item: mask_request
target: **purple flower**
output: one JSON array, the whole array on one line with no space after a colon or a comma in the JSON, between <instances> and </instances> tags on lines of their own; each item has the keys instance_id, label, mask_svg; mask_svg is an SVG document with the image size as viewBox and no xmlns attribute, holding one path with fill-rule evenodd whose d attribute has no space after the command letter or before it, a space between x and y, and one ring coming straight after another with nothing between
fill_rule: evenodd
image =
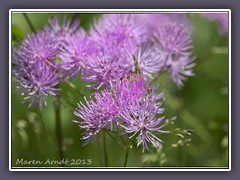
<instances>
[{"instance_id":1,"label":"purple flower","mask_svg":"<svg viewBox=\"0 0 240 180\"><path fill-rule=\"evenodd\" d=\"M82 119L82 121L73 121L78 124L81 128L85 129L83 140L84 138L86 140L85 144L89 143L93 138L101 129L110 127L111 129L114 123L118 121L118 117L125 107L132 101L136 101L146 94L146 91L144 87L144 82L143 78L139 77L133 78L132 76L129 80L125 79L117 81L116 83L111 83L111 88L103 90L100 92L96 92L91 96L89 102L85 97L86 105L84 105L81 101L78 105L78 107L74 113L78 117Z\"/></svg>"},{"instance_id":2,"label":"purple flower","mask_svg":"<svg viewBox=\"0 0 240 180\"><path fill-rule=\"evenodd\" d=\"M115 100L112 96L111 92L105 90L99 93L94 93L92 97L91 95L89 102L85 97L86 105L84 105L81 101L78 105L78 107L74 113L77 117L81 118L84 121L73 121L79 125L79 127L85 129L85 131L83 134L83 139L86 140L84 144L88 144L95 136L101 129L106 128L109 123L111 124L114 122L112 122L115 117L118 113L118 108L116 105Z\"/></svg>"},{"instance_id":3,"label":"purple flower","mask_svg":"<svg viewBox=\"0 0 240 180\"><path fill-rule=\"evenodd\" d=\"M138 145L142 143L143 151L148 148L147 142L152 143L156 148L156 141L163 142L153 133L157 132L163 133L167 133L161 129L167 124L159 125L165 117L157 118L158 115L163 113L163 108L161 108L162 102L159 100L163 99L163 93L155 95L156 89L146 89L145 86L143 77L139 76L134 77L132 76L129 80L125 78L114 83L110 83L112 88L106 89L100 92L94 93L91 97L89 101L85 98L86 104L85 106L81 101L78 105L78 107L74 113L77 116L83 120L79 121L73 121L85 130L83 138L86 140L84 144L89 143L100 130L105 128L106 129L111 128L122 129L125 133L122 134L130 134L129 138L131 139L136 136L137 136Z\"/></svg>"},{"instance_id":4,"label":"purple flower","mask_svg":"<svg viewBox=\"0 0 240 180\"><path fill-rule=\"evenodd\" d=\"M46 96L51 95L55 95L58 90L58 89L53 86L56 86L59 82L59 78L58 78L56 70L52 67L45 64L41 62L37 62L34 64L30 64L23 60L18 61L16 65L18 65L13 69L13 73L15 76L15 80L21 85L16 87L21 90L20 91L20 95L25 96L23 102L25 102L31 99L31 101L29 105L29 107L35 104L38 104L39 108L42 109L42 103L47 104L44 98Z\"/></svg>"},{"instance_id":5,"label":"purple flower","mask_svg":"<svg viewBox=\"0 0 240 180\"><path fill-rule=\"evenodd\" d=\"M204 17L208 18L210 20L217 21L219 23L220 27L220 33L227 35L228 33L228 13L202 13L201 15Z\"/></svg>"},{"instance_id":6,"label":"purple flower","mask_svg":"<svg viewBox=\"0 0 240 180\"><path fill-rule=\"evenodd\" d=\"M146 33L147 32L144 24L139 21L136 21L136 16L132 14L105 14L97 21L95 21L90 31L90 37L97 45L98 53L89 56L86 60L85 67L83 68L83 72L82 79L87 82L93 83L88 87L98 89L103 86L109 87L109 82L116 81L128 75L135 73L134 66L134 60L132 58L137 48L140 44L144 42Z\"/></svg>"},{"instance_id":7,"label":"purple flower","mask_svg":"<svg viewBox=\"0 0 240 180\"><path fill-rule=\"evenodd\" d=\"M180 89L183 85L183 80L185 80L187 76L193 76L192 69L195 65L193 62L193 58L191 58L192 40L191 35L193 28L189 20L185 14L179 14L173 13L175 14L170 14L163 16L163 21L159 22L159 23L153 32L153 37L155 44L155 50L158 52L162 52L162 51L166 53L165 59L163 59L161 63L162 65L161 70L167 70L170 72L170 76Z\"/></svg>"},{"instance_id":8,"label":"purple flower","mask_svg":"<svg viewBox=\"0 0 240 180\"><path fill-rule=\"evenodd\" d=\"M68 38L61 48L61 53L59 57L63 62L60 63L60 67L65 70L66 70L68 74L71 74L70 77L78 73L79 70L85 67L85 63L88 57L92 55L97 52L96 44L92 41L90 40L88 35L83 29L79 29L75 34ZM71 72L73 73L68 73Z\"/></svg>"},{"instance_id":9,"label":"purple flower","mask_svg":"<svg viewBox=\"0 0 240 180\"><path fill-rule=\"evenodd\" d=\"M55 40L42 31L41 31L37 33L31 33L33 34L27 36L26 39L22 42L18 51L15 51L15 53L18 53L26 62L30 63L34 63L42 61L44 63L46 63L52 66L56 65L54 61L58 54L58 52L59 54L58 47Z\"/></svg>"},{"instance_id":10,"label":"purple flower","mask_svg":"<svg viewBox=\"0 0 240 180\"><path fill-rule=\"evenodd\" d=\"M154 46L146 45L146 44L137 48L134 54L128 54L127 59L128 57L129 61L135 61L135 72L139 73L145 77L145 80L147 77L152 78L154 77L152 75L158 72L163 68L166 57L165 52L163 51L158 50L156 51Z\"/></svg>"},{"instance_id":11,"label":"purple flower","mask_svg":"<svg viewBox=\"0 0 240 180\"><path fill-rule=\"evenodd\" d=\"M154 147L157 147L156 141L162 143L163 141L153 134L157 132L160 133L167 133L161 129L166 125L160 123L164 120L164 116L159 118L155 116L162 113L162 109L160 107L161 104L155 101L162 97L162 94L158 94L158 98L153 96L147 96L139 101L135 101L128 105L125 109L121 114L120 117L122 120L124 122L119 125L127 132L125 133L132 134L128 137L131 139L137 136L137 142L138 142L137 146L141 145L142 143L143 152L144 152L146 148L148 151L148 147L147 143L151 143Z\"/></svg>"},{"instance_id":12,"label":"purple flower","mask_svg":"<svg viewBox=\"0 0 240 180\"><path fill-rule=\"evenodd\" d=\"M143 42L147 31L144 25L144 24L139 21L138 22L136 18L137 17L132 14L104 14L100 19L100 20L94 22L93 26L91 28L90 33L93 39L96 41L104 48L104 45L107 43L114 47L118 48L118 51L124 48L130 44L136 45L137 44Z\"/></svg>"},{"instance_id":13,"label":"purple flower","mask_svg":"<svg viewBox=\"0 0 240 180\"><path fill-rule=\"evenodd\" d=\"M190 58L189 56L179 56L181 57L169 58L166 62L166 66L168 67L170 72L170 76L180 89L183 85L183 81L189 76L194 76L194 72L193 74L192 69L195 65L195 63L193 63L194 59L195 58Z\"/></svg>"},{"instance_id":14,"label":"purple flower","mask_svg":"<svg viewBox=\"0 0 240 180\"><path fill-rule=\"evenodd\" d=\"M187 28L186 29L183 25L175 23L175 22L168 21L159 26L158 28L154 33L154 37L155 41L159 47L159 48L163 50L170 56L174 54L175 55L186 55L190 54L189 50L190 51L192 47L192 41L190 35L190 33Z\"/></svg>"},{"instance_id":15,"label":"purple flower","mask_svg":"<svg viewBox=\"0 0 240 180\"><path fill-rule=\"evenodd\" d=\"M88 87L93 88L99 89L100 87L105 86L109 87L109 83L112 81L116 81L131 73L132 68L133 70L134 62L132 61L128 61L128 59L121 57L117 56L114 52L108 52L104 53L99 53L96 55L89 56L86 61L85 66L83 69L83 72L82 79L87 82L91 82L94 84L88 85Z\"/></svg>"},{"instance_id":16,"label":"purple flower","mask_svg":"<svg viewBox=\"0 0 240 180\"><path fill-rule=\"evenodd\" d=\"M167 14L163 13L157 13L155 14L137 14L135 15L138 22L139 21L143 23L141 24L144 24L147 30L147 35L148 41L151 41L152 39L153 32L157 29L160 24L164 22L167 22L169 18Z\"/></svg>"},{"instance_id":17,"label":"purple flower","mask_svg":"<svg viewBox=\"0 0 240 180\"><path fill-rule=\"evenodd\" d=\"M137 59L141 69L145 76L151 77L150 73L154 73L159 69L159 65L157 59L160 53L152 54L152 49L144 48L137 48L143 43L145 39L146 33L146 29L144 25L141 21L137 21L137 15L129 14L105 14L99 21L95 21L94 25L91 27L90 34L91 39L97 43L98 47L98 53L88 57L86 61L85 66L83 69L83 74L82 79L87 82L92 82L93 84L89 85L90 89L94 87L98 89L104 85L105 86L109 87L109 82L116 81L126 76L136 72L136 68L133 65L137 62L133 59L133 55L137 56L142 59Z\"/></svg>"},{"instance_id":18,"label":"purple flower","mask_svg":"<svg viewBox=\"0 0 240 180\"><path fill-rule=\"evenodd\" d=\"M19 84L18 88L20 89L22 96L25 96L23 103L31 99L29 107L34 104L38 104L40 109L42 109L42 103L46 104L44 97L48 95L56 95L56 91L59 90L53 87L59 83L58 70L56 69L57 65L55 60L57 57L59 52L58 47L55 40L53 39L44 32L40 31L35 34L34 33L28 36L21 44L19 48L14 50L13 59L13 63L16 65L13 69L13 74L15 75L15 79Z\"/></svg>"},{"instance_id":19,"label":"purple flower","mask_svg":"<svg viewBox=\"0 0 240 180\"><path fill-rule=\"evenodd\" d=\"M118 58L125 58L126 52L133 54L136 48L136 46L140 44L145 41L145 37L147 32L144 24L137 20L135 15L131 14L104 14L99 20L94 22L90 30L90 35L93 40L98 44L98 48L100 52L104 54L109 52Z\"/></svg>"},{"instance_id":20,"label":"purple flower","mask_svg":"<svg viewBox=\"0 0 240 180\"><path fill-rule=\"evenodd\" d=\"M147 90L145 87L145 82L143 77L141 76L135 76L137 77L131 76L130 79L125 78L118 82L114 84L111 84L111 89L117 102L118 106L121 110L121 111L130 103L134 101L137 101L147 94Z\"/></svg>"},{"instance_id":21,"label":"purple flower","mask_svg":"<svg viewBox=\"0 0 240 180\"><path fill-rule=\"evenodd\" d=\"M76 32L80 24L79 20L77 19L75 19L72 23L70 19L68 21L64 15L64 18L62 23L61 25L60 19L56 16L50 19L49 20L49 26L45 26L44 29L46 33L47 33L56 40L59 44L60 45L63 43Z\"/></svg>"}]
</instances>

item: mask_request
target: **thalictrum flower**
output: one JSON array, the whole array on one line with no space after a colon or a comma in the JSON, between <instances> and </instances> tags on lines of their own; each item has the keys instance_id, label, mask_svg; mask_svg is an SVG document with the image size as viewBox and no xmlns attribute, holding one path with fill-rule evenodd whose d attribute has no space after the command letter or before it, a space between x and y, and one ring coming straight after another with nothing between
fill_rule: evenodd
<instances>
[{"instance_id":1,"label":"thalictrum flower","mask_svg":"<svg viewBox=\"0 0 240 180\"><path fill-rule=\"evenodd\" d=\"M56 86L59 82L58 72L57 65L55 60L59 52L57 42L51 37L47 35L44 31L39 31L41 32L33 33L25 38L21 44L20 44L19 48L14 50L13 57L13 63L16 65L13 69L13 73L15 76L15 80L20 84L17 88L21 89L21 95L25 96L24 98L24 102L31 99L29 107L34 104L38 104L40 109L42 108L42 103L46 104L44 97L48 95L56 95L57 89L53 86Z\"/></svg>"},{"instance_id":2,"label":"thalictrum flower","mask_svg":"<svg viewBox=\"0 0 240 180\"><path fill-rule=\"evenodd\" d=\"M83 69L83 72L82 79L87 82L91 82L92 84L87 86L89 87L98 89L103 86L109 87L109 83L112 81L116 81L130 74L132 69L134 65L134 61L130 61L127 59L122 57L118 57L114 52L109 52L107 53L99 53L95 55L89 56L86 61L85 66Z\"/></svg>"},{"instance_id":3,"label":"thalictrum flower","mask_svg":"<svg viewBox=\"0 0 240 180\"><path fill-rule=\"evenodd\" d=\"M54 87L59 83L59 79L57 73L57 71L51 66L49 66L41 62L37 62L33 64L29 64L23 61L19 62L18 62L17 66L14 68L13 72L15 76L15 80L19 83L18 89L20 89L20 95L25 96L23 102L25 102L29 100L31 101L29 105L29 107L35 104L38 104L39 108L42 109L42 103L47 104L44 98L45 96L52 95L56 95L58 89Z\"/></svg>"},{"instance_id":4,"label":"thalictrum flower","mask_svg":"<svg viewBox=\"0 0 240 180\"><path fill-rule=\"evenodd\" d=\"M142 22L138 21L137 22L136 16L132 14L104 14L99 20L94 22L93 26L91 28L90 33L93 39L99 43L103 48L106 43L106 42L112 46L118 48L118 51L122 51L120 50L124 48L130 43L131 44L137 44L143 42L146 34L146 28Z\"/></svg>"},{"instance_id":5,"label":"thalictrum flower","mask_svg":"<svg viewBox=\"0 0 240 180\"><path fill-rule=\"evenodd\" d=\"M27 36L25 40L21 43L18 51L15 51L18 55L19 56L24 59L25 62L30 63L34 63L42 61L44 63L46 63L53 66L55 65L55 62L54 61L57 56L59 52L57 43L54 39L47 35L44 31L39 31L41 32L33 33Z\"/></svg>"},{"instance_id":6,"label":"thalictrum flower","mask_svg":"<svg viewBox=\"0 0 240 180\"><path fill-rule=\"evenodd\" d=\"M111 93L105 90L99 93L94 93L91 97L89 101L85 98L86 105L84 105L81 101L78 105L74 113L77 116L83 120L81 121L73 121L79 125L79 127L85 129L85 131L83 134L83 139L86 140L84 144L86 144L90 142L101 129L106 128L107 128L108 125L113 123L113 120L118 113L118 107L116 106L115 99L113 98Z\"/></svg>"},{"instance_id":7,"label":"thalictrum flower","mask_svg":"<svg viewBox=\"0 0 240 180\"><path fill-rule=\"evenodd\" d=\"M152 75L158 72L164 67L164 63L166 58L166 55L164 51L157 50L156 52L155 47L149 44L144 44L142 45L136 49L135 53L133 54L128 53L127 59L128 57L129 61L134 61L135 65L134 70L135 72L144 76L146 80L147 77L152 78L154 77Z\"/></svg>"},{"instance_id":8,"label":"thalictrum flower","mask_svg":"<svg viewBox=\"0 0 240 180\"><path fill-rule=\"evenodd\" d=\"M191 47L192 49L192 40L190 34L190 33L187 28L186 29L183 25L175 23L175 22L168 21L159 26L158 28L154 33L154 37L155 41L159 47L161 49L165 51L169 56L174 55L188 55L190 52Z\"/></svg>"},{"instance_id":9,"label":"thalictrum flower","mask_svg":"<svg viewBox=\"0 0 240 180\"><path fill-rule=\"evenodd\" d=\"M80 118L81 118L81 121L75 121L81 128L85 129L83 140L84 139L86 140L85 144L90 142L93 138L101 129L106 128L112 128L114 123L117 122L119 115L128 104L133 101L136 101L145 95L146 91L144 87L144 80L140 77L136 77L136 79L133 78L120 80L119 81L110 83L111 85L110 89L106 89L99 92L95 92L90 98L90 101L85 98L86 106L81 101L78 105L74 114Z\"/></svg>"},{"instance_id":10,"label":"thalictrum flower","mask_svg":"<svg viewBox=\"0 0 240 180\"><path fill-rule=\"evenodd\" d=\"M191 34L193 30L193 27L190 22L188 18L185 14L179 14L175 13L173 14L169 14L164 16L163 21L159 22L159 23L153 32L153 37L155 44L155 51L163 51L166 55L165 60L163 60L163 64L162 69L170 71L170 76L174 81L178 87L183 87L183 80L185 80L187 76L193 76L192 69L194 67L193 58L191 58L191 49L193 48Z\"/></svg>"},{"instance_id":11,"label":"thalictrum flower","mask_svg":"<svg viewBox=\"0 0 240 180\"><path fill-rule=\"evenodd\" d=\"M161 108L162 102L159 100L163 99L163 93L155 95L155 89L146 89L145 86L143 77L139 76L133 77L133 76L129 79L125 78L116 82L110 83L112 88L103 90L101 92L97 92L87 101L85 97L86 105L84 105L81 101L78 105L78 107L74 113L77 116L83 120L79 121L73 121L81 127L79 128L85 129L83 139L86 140L84 144L88 144L101 129L111 129L114 127L118 129L123 129L124 133L122 134L130 134L129 137L130 139L137 136L138 145L141 144L143 145L143 151L148 148L147 142L151 143L156 147L156 141L163 142L153 133L157 132L164 133L162 129L166 124L159 125L165 117L157 118L157 115L163 113L163 108Z\"/></svg>"},{"instance_id":12,"label":"thalictrum flower","mask_svg":"<svg viewBox=\"0 0 240 180\"><path fill-rule=\"evenodd\" d=\"M125 110L121 113L120 118L123 122L123 123L119 125L126 131L126 133L130 134L129 137L131 139L136 137L138 142L137 146L141 145L142 144L143 153L144 152L146 148L148 151L148 144L146 143L150 143L155 147L157 147L155 140L161 143L164 142L153 133L164 133L168 132L161 129L166 125L161 122L164 120L164 116L160 117L157 117L157 115L162 113L162 109L160 108L160 104L155 102L156 100L157 99L150 96L146 96L146 97L140 100L141 101L136 101L132 102L129 106L125 108Z\"/></svg>"},{"instance_id":13,"label":"thalictrum flower","mask_svg":"<svg viewBox=\"0 0 240 180\"><path fill-rule=\"evenodd\" d=\"M194 60L195 59L188 56L179 56L181 57L170 58L167 60L166 65L169 69L170 73L170 76L179 88L181 88L183 85L183 81L187 79L187 77L195 76L194 75L193 71L192 73L192 69L195 65Z\"/></svg>"},{"instance_id":14,"label":"thalictrum flower","mask_svg":"<svg viewBox=\"0 0 240 180\"><path fill-rule=\"evenodd\" d=\"M59 67L64 71L65 69L65 74L70 77L71 77L76 74L83 68L85 68L86 61L89 56L93 55L97 52L97 48L95 43L89 39L89 35L82 29L79 29L77 32L66 40L66 44L65 42L60 49L61 53L59 57L62 61L63 62L59 63Z\"/></svg>"},{"instance_id":15,"label":"thalictrum flower","mask_svg":"<svg viewBox=\"0 0 240 180\"><path fill-rule=\"evenodd\" d=\"M80 22L78 19L74 19L72 23L71 19L67 20L68 19L64 16L62 24L57 16L53 16L55 17L49 19L49 25L45 26L44 28L45 32L49 34L52 37L58 42L58 45L60 45L63 43L76 32L80 24Z\"/></svg>"}]
</instances>

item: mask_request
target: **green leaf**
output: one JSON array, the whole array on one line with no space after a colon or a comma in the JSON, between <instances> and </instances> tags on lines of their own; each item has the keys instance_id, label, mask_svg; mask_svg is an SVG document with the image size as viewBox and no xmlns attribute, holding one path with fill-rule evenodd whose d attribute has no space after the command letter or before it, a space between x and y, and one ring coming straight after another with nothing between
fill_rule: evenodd
<instances>
[{"instance_id":1,"label":"green leaf","mask_svg":"<svg viewBox=\"0 0 240 180\"><path fill-rule=\"evenodd\" d=\"M22 40L24 37L24 36L23 32L21 32L18 26L14 24L12 26L12 40L20 40L18 39Z\"/></svg>"}]
</instances>

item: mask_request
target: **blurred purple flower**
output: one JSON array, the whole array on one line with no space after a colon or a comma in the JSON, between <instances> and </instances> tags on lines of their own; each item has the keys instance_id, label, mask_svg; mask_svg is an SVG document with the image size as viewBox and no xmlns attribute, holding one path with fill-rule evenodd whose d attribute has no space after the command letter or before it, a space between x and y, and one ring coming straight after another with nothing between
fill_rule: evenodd
<instances>
[{"instance_id":1,"label":"blurred purple flower","mask_svg":"<svg viewBox=\"0 0 240 180\"><path fill-rule=\"evenodd\" d=\"M156 51L154 46L148 45L149 44L144 44L142 45L136 49L135 53L133 54L128 53L127 59L128 57L129 61L134 61L135 63L134 71L143 75L146 80L147 77L152 78L154 77L152 75L158 72L163 68L166 57L165 52L160 50Z\"/></svg>"},{"instance_id":2,"label":"blurred purple flower","mask_svg":"<svg viewBox=\"0 0 240 180\"><path fill-rule=\"evenodd\" d=\"M68 19L64 16L62 24L61 24L60 20L57 16L53 16L55 17L49 19L49 25L46 25L44 28L45 32L49 34L52 37L60 44L57 45L62 45L62 43L63 43L76 32L80 24L80 22L78 19L74 19L72 23L71 19L67 20Z\"/></svg>"},{"instance_id":3,"label":"blurred purple flower","mask_svg":"<svg viewBox=\"0 0 240 180\"><path fill-rule=\"evenodd\" d=\"M151 40L154 32L161 27L165 25L165 23L169 22L174 23L178 25L184 26L189 32L192 32L193 26L190 21L186 14L180 13L156 13L152 14L139 14L135 15L137 20L140 21L146 26L149 40Z\"/></svg>"},{"instance_id":4,"label":"blurred purple flower","mask_svg":"<svg viewBox=\"0 0 240 180\"><path fill-rule=\"evenodd\" d=\"M194 72L193 74L192 69L195 65L195 63L193 63L194 59L195 58L190 58L189 56L179 56L181 57L170 58L166 61L166 65L169 69L170 73L170 76L179 88L181 88L183 85L183 81L187 79L187 77L194 76Z\"/></svg>"},{"instance_id":5,"label":"blurred purple flower","mask_svg":"<svg viewBox=\"0 0 240 180\"><path fill-rule=\"evenodd\" d=\"M121 54L127 50L129 52L133 52L137 44L139 44L145 40L146 30L146 28L142 22L136 20L136 16L132 14L105 14L97 21L96 19L92 26L90 30L91 37L99 44L99 47L102 52L111 51L115 51L119 57Z\"/></svg>"},{"instance_id":6,"label":"blurred purple flower","mask_svg":"<svg viewBox=\"0 0 240 180\"><path fill-rule=\"evenodd\" d=\"M113 42L113 43L125 45L123 43L129 40L134 41L138 43L142 42L146 33L146 28L145 28L143 23L139 21L137 21L136 16L132 14L104 14L97 22L96 19L90 31L94 39L101 42L101 41L106 39L114 41Z\"/></svg>"},{"instance_id":7,"label":"blurred purple flower","mask_svg":"<svg viewBox=\"0 0 240 180\"><path fill-rule=\"evenodd\" d=\"M160 49L164 50L167 54L168 56L175 55L189 55L192 47L192 40L190 34L190 33L183 25L175 23L176 22L167 21L157 28L153 35L154 37L155 42L156 42Z\"/></svg>"},{"instance_id":8,"label":"blurred purple flower","mask_svg":"<svg viewBox=\"0 0 240 180\"><path fill-rule=\"evenodd\" d=\"M69 72L72 72L72 74L77 74L79 70L85 67L85 63L87 59L87 57L92 55L97 52L97 48L95 43L94 42L90 40L88 35L83 29L79 29L76 33L67 39L67 43L64 43L62 47L61 48L61 53L59 57L63 62L60 63L60 67L65 70Z\"/></svg>"},{"instance_id":9,"label":"blurred purple flower","mask_svg":"<svg viewBox=\"0 0 240 180\"><path fill-rule=\"evenodd\" d=\"M193 47L191 34L193 30L193 27L188 18L186 14L175 13L171 14L167 14L151 15L156 18L157 16L162 17L162 21L159 21L153 29L153 40L155 44L155 50L158 52L165 52L165 58L166 59L162 58L161 65L162 65L161 70L167 70L170 72L170 76L180 89L183 85L183 80L185 80L187 76L193 76L192 69L194 67L193 58L191 58L191 50Z\"/></svg>"},{"instance_id":10,"label":"blurred purple flower","mask_svg":"<svg viewBox=\"0 0 240 180\"><path fill-rule=\"evenodd\" d=\"M204 17L208 18L210 20L217 21L219 23L220 27L220 33L227 35L228 33L228 13L202 13L201 15Z\"/></svg>"},{"instance_id":11,"label":"blurred purple flower","mask_svg":"<svg viewBox=\"0 0 240 180\"><path fill-rule=\"evenodd\" d=\"M161 23L169 21L168 20L168 15L164 13L155 13L153 14L137 14L135 15L138 22L139 21L143 23L141 24L144 24L147 30L147 35L148 41L151 41L152 39L153 32L156 31L157 28Z\"/></svg>"}]
</instances>

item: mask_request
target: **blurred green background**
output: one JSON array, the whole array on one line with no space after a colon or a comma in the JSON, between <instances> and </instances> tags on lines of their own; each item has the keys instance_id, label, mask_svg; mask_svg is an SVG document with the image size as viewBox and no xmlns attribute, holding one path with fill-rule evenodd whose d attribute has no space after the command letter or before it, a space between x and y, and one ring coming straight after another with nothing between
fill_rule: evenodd
<instances>
[{"instance_id":1,"label":"blurred green background","mask_svg":"<svg viewBox=\"0 0 240 180\"><path fill-rule=\"evenodd\" d=\"M196 66L194 69L195 77L189 78L185 83L184 87L180 91L173 82L166 83L167 75L160 77L156 84L160 84L160 90L164 91L166 99L163 105L166 108L165 113L167 117L177 116L176 122L165 129L173 129L177 128L194 130L192 135L182 137L175 134L167 135L159 135L164 141L163 147L158 149L152 149L142 155L141 149L134 146L130 151L127 166L132 167L153 166L176 167L228 167L228 106L228 41L228 37L218 34L218 23L204 19L196 14L190 14L189 16L194 26L193 41L194 46L193 53L196 58ZM38 108L28 108L28 104L22 104L22 97L18 95L16 87L17 83L12 81L12 167L23 166L28 167L29 165L16 164L17 159L46 161L47 159L52 160L58 160L59 158L57 146L55 124L54 101L54 97L46 97L48 104L41 112ZM76 117L72 114L78 102L84 99L65 84L60 84L61 89L61 109L63 140L63 148L66 158L71 161L78 160L91 159L92 163L87 166L99 167L103 165L103 156L101 136L99 144L96 137L89 145L82 146L81 133L83 132L76 124L72 122ZM22 13L12 13L12 46L16 46L18 42L31 32L28 24ZM125 155L126 152L115 142L107 135L107 149L109 166L115 167L123 166ZM56 15L62 18L66 16L70 18L76 17L76 14L61 14L29 13L27 14L35 29L41 29L47 22L49 17ZM94 17L98 17L98 14L77 14L82 26L87 30ZM87 96L91 95L91 91L85 91L85 84L79 79L73 79L72 82ZM81 164L74 164L70 166L84 167L87 165ZM32 165L29 166L57 166L59 165ZM192 139L187 143L182 143L187 139ZM67 101L71 101L71 107Z\"/></svg>"}]
</instances>

